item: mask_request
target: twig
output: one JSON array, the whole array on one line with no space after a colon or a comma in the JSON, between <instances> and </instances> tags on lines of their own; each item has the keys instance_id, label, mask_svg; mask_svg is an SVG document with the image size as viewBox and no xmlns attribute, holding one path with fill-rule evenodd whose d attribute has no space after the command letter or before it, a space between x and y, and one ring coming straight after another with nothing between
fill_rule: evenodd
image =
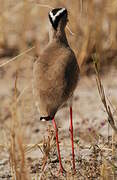
<instances>
[{"instance_id":1,"label":"twig","mask_svg":"<svg viewBox=\"0 0 117 180\"><path fill-rule=\"evenodd\" d=\"M30 86L31 88L31 85L27 85L21 92L16 101L16 103L20 103L19 102L21 98L25 92L25 91L29 89Z\"/></svg>"},{"instance_id":2,"label":"twig","mask_svg":"<svg viewBox=\"0 0 117 180\"><path fill-rule=\"evenodd\" d=\"M42 7L53 9L55 7L53 7L49 5L44 4L36 3L37 6Z\"/></svg>"},{"instance_id":3,"label":"twig","mask_svg":"<svg viewBox=\"0 0 117 180\"><path fill-rule=\"evenodd\" d=\"M7 62L0 64L0 67L2 67L15 60L23 55L24 55L29 52L35 48L35 46L32 47L24 51L18 55L8 60Z\"/></svg>"},{"instance_id":4,"label":"twig","mask_svg":"<svg viewBox=\"0 0 117 180\"><path fill-rule=\"evenodd\" d=\"M74 36L76 34L74 33L73 33L68 25L66 26L67 30L71 33L70 34Z\"/></svg>"}]
</instances>

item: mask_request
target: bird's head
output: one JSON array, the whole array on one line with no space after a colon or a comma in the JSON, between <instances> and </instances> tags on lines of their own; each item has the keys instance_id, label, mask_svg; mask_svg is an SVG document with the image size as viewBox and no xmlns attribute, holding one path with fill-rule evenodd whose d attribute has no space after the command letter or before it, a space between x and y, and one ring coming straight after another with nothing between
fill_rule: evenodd
<instances>
[{"instance_id":1,"label":"bird's head","mask_svg":"<svg viewBox=\"0 0 117 180\"><path fill-rule=\"evenodd\" d=\"M55 28L53 29L57 31L58 26L59 27L63 29L64 29L67 23L68 19L68 12L66 8L58 8L51 10L49 13L49 19L52 25L53 28Z\"/></svg>"}]
</instances>

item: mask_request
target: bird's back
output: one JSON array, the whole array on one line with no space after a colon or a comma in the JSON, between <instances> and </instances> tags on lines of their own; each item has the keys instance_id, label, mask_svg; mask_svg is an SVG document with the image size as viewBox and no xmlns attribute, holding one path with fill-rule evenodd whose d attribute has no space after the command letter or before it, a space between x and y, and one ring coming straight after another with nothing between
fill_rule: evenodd
<instances>
[{"instance_id":1,"label":"bird's back","mask_svg":"<svg viewBox=\"0 0 117 180\"><path fill-rule=\"evenodd\" d=\"M39 58L35 63L34 68L34 85L35 97L39 107L40 113L40 115L53 117L60 106L63 105L72 94L77 84L77 82L79 74L79 70L76 58L73 52L70 48L70 47L55 41L55 42L51 43L47 46L42 54Z\"/></svg>"}]
</instances>

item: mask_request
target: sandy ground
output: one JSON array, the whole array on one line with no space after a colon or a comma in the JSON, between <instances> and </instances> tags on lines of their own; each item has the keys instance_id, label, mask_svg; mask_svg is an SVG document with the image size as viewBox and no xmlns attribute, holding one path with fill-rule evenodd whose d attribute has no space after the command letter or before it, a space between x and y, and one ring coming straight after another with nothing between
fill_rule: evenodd
<instances>
[{"instance_id":1,"label":"sandy ground","mask_svg":"<svg viewBox=\"0 0 117 180\"><path fill-rule=\"evenodd\" d=\"M9 162L9 156L8 149L2 147L2 145L9 148L10 141L9 130L11 126L11 119L10 108L13 102L13 92L15 80L16 69L18 69L18 81L17 86L19 93L25 88L29 86L29 87L24 93L21 97L18 103L18 111L20 119L20 123L21 131L23 135L23 143L30 145L37 144L42 144L45 136L46 142L53 130L51 122L40 122L38 117L38 113L35 108L33 100L31 84L32 84L32 65L33 61L31 56L26 56L22 59L24 60L20 59L16 62L13 62L0 69L0 126L0 142L1 146L0 150L0 179L10 179L11 175L11 170ZM81 77L76 90L74 94L73 103L74 136L75 143L76 165L77 173L74 178L77 179L100 179L100 169L101 163L100 159L99 152L97 152L99 160L96 166L96 170L95 175L91 174L95 171L93 162L94 156L94 146L95 144L101 147L104 143L106 144L108 140L108 134L111 134L111 127L109 131L108 130L107 115L102 104L98 93L96 84L95 75L91 75L93 76L85 77L86 76ZM63 179L67 177L67 179L73 179L72 175L70 174L71 170L71 146L69 128L69 108L67 104L66 106L59 111L56 116L56 121L59 128L59 133L61 153L63 163L65 168L68 172L66 176L57 176L57 170L59 166L58 160L57 156L55 143L52 147L49 158L45 167L43 179ZM116 69L112 68L108 73L102 76L102 81L105 88L106 94L112 103L115 108L117 104L117 76ZM43 153L36 147L26 153L27 164L28 170L32 178L36 178L36 176L41 173ZM4 59L0 62L4 62L7 60ZM50 126L50 131L46 129ZM54 138L53 142L55 142Z\"/></svg>"}]
</instances>

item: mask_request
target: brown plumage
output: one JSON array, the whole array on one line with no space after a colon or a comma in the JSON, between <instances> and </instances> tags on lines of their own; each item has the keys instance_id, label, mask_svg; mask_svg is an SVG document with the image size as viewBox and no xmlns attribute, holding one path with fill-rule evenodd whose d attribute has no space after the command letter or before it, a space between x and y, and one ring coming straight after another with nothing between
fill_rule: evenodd
<instances>
[{"instance_id":1,"label":"brown plumage","mask_svg":"<svg viewBox=\"0 0 117 180\"><path fill-rule=\"evenodd\" d=\"M53 118L58 110L68 99L72 95L77 84L78 79L79 75L79 69L75 55L69 45L66 37L65 30L64 31L67 21L67 17L65 14L60 20L56 31L52 26L52 28L50 34L50 41L47 46L42 53L35 63L34 68L34 85L35 97L39 110L41 119L49 120Z\"/></svg>"},{"instance_id":2,"label":"brown plumage","mask_svg":"<svg viewBox=\"0 0 117 180\"><path fill-rule=\"evenodd\" d=\"M56 133L56 137L57 147L59 159L60 169L61 173L63 173L64 169L62 165L60 152L58 136L58 132L56 124L54 117L56 113L59 109L73 94L75 88L77 84L79 75L79 69L75 55L68 43L65 32L65 27L67 23L67 15L68 17L67 10L64 8L57 8L59 9L54 9L49 13L49 17L51 24L52 27L50 33L50 40L47 46L42 53L35 63L34 66L34 92L36 104L40 114L40 120L52 120ZM74 145L73 134L72 111L72 107L70 107L70 130L72 146L72 151L73 169L75 173L75 162Z\"/></svg>"}]
</instances>

